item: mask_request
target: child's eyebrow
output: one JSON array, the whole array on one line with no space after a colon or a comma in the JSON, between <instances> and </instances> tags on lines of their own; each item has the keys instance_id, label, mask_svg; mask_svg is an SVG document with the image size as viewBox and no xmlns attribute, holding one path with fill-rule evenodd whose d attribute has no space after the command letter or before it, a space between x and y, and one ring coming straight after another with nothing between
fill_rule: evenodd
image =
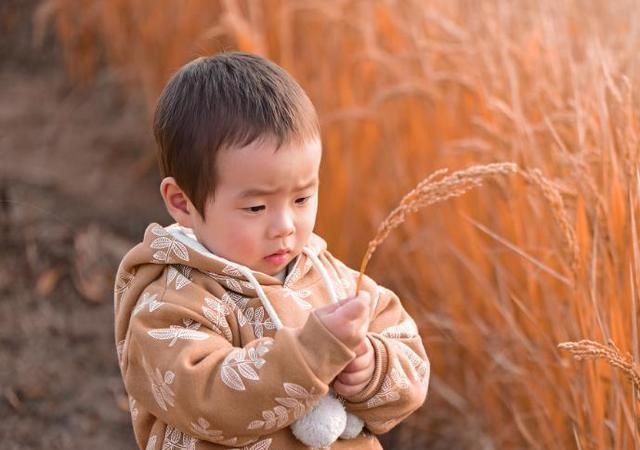
<instances>
[{"instance_id":1,"label":"child's eyebrow","mask_svg":"<svg viewBox=\"0 0 640 450\"><path fill-rule=\"evenodd\" d=\"M316 186L318 182L317 178L313 178L308 182L296 188L296 190L303 190Z\"/></svg>"},{"instance_id":2,"label":"child's eyebrow","mask_svg":"<svg viewBox=\"0 0 640 450\"><path fill-rule=\"evenodd\" d=\"M279 189L267 189L255 188L251 188L240 192L238 195L239 198L245 198L263 196L273 195L279 191ZM316 185L318 180L315 178L301 186L296 187L296 191L307 189Z\"/></svg>"},{"instance_id":3,"label":"child's eyebrow","mask_svg":"<svg viewBox=\"0 0 640 450\"><path fill-rule=\"evenodd\" d=\"M273 190L253 188L252 189L248 189L243 191L239 193L238 197L241 198L245 198L258 196L262 196L271 195L277 192L278 191L277 189Z\"/></svg>"}]
</instances>

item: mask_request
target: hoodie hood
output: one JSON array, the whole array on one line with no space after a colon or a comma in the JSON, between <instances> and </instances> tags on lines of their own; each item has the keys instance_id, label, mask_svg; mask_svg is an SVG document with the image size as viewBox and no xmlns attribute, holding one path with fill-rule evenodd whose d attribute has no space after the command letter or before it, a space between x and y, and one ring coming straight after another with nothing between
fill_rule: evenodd
<instances>
[{"instance_id":1,"label":"hoodie hood","mask_svg":"<svg viewBox=\"0 0 640 450\"><path fill-rule=\"evenodd\" d=\"M283 324L267 293L274 293L283 289L306 312L313 306L300 297L308 293L304 288L321 280L333 303L342 292L337 292L335 282L330 277L320 260L326 249L326 241L313 233L302 253L298 255L283 283L277 278L251 269L213 254L197 240L191 229L174 224L167 227L152 222L146 229L143 240L125 255L119 267L115 282L114 305L116 320L116 337L118 341L124 340L132 316L142 307L156 308L156 299L143 292L147 286L164 276L167 281L162 283L178 291L191 284L194 270L209 278L225 290L232 300L244 305L248 298L259 298L272 327L279 330Z\"/></svg>"},{"instance_id":2,"label":"hoodie hood","mask_svg":"<svg viewBox=\"0 0 640 450\"><path fill-rule=\"evenodd\" d=\"M123 262L127 267L148 263L166 265L181 265L183 272L195 269L206 274L220 283L228 290L246 296L258 296L251 276L262 286L283 285L288 288L306 276L313 266L310 256L319 256L327 247L326 242L316 234L312 234L305 248L305 252L301 253L293 263L283 283L275 277L251 269L213 254L197 240L191 229L175 224L165 227L154 222L146 228L143 241L126 256Z\"/></svg>"}]
</instances>

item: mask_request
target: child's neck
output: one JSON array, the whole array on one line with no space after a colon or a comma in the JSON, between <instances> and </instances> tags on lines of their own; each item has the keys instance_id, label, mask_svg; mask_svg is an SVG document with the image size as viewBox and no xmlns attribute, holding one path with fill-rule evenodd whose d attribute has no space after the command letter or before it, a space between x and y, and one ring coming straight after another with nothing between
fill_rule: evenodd
<instances>
[{"instance_id":1,"label":"child's neck","mask_svg":"<svg viewBox=\"0 0 640 450\"><path fill-rule=\"evenodd\" d=\"M273 275L273 277L278 279L282 282L284 282L285 279L288 271L288 264L284 269L277 273Z\"/></svg>"},{"instance_id":2,"label":"child's neck","mask_svg":"<svg viewBox=\"0 0 640 450\"><path fill-rule=\"evenodd\" d=\"M273 275L273 277L279 279L282 283L285 280L287 275L289 274L290 270L293 266L297 260L298 257L296 257L287 264L284 269L276 274Z\"/></svg>"}]
</instances>

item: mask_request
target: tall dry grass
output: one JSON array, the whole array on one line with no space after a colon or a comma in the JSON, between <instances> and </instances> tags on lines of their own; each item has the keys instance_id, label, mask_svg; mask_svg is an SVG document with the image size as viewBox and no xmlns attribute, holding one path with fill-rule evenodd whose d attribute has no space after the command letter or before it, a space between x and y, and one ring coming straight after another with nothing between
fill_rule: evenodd
<instances>
[{"instance_id":1,"label":"tall dry grass","mask_svg":"<svg viewBox=\"0 0 640 450\"><path fill-rule=\"evenodd\" d=\"M512 163L505 162L473 166L446 176L448 169L441 169L426 177L418 183L416 187L406 194L399 203L378 226L375 236L369 241L366 251L362 259L356 285L355 291L359 292L364 275L369 262L377 248L385 241L391 232L402 224L407 218L409 214L414 213L426 207L460 196L473 189L482 186L483 182L498 176L517 172L517 166Z\"/></svg>"},{"instance_id":2,"label":"tall dry grass","mask_svg":"<svg viewBox=\"0 0 640 450\"><path fill-rule=\"evenodd\" d=\"M104 61L121 75L126 87L141 90L150 107L170 73L191 57L223 49L241 49L263 53L290 70L312 97L321 115L325 151L319 228L336 254L357 265L378 224L416 182L435 170L514 160L524 175L506 178L410 217L378 249L368 273L397 291L418 322L432 361L433 374L429 401L400 434L425 448L488 449L628 449L640 447L638 398L622 373L604 361L577 363L557 344L584 339L616 343L638 361L638 293L640 278L640 251L636 218L640 185L638 169L638 105L640 10L632 0L609 2L590 0L507 0L357 1L191 1L105 0L86 3L69 0L47 0L39 17L42 24L53 23L63 44L70 74L87 81Z\"/></svg>"}]
</instances>

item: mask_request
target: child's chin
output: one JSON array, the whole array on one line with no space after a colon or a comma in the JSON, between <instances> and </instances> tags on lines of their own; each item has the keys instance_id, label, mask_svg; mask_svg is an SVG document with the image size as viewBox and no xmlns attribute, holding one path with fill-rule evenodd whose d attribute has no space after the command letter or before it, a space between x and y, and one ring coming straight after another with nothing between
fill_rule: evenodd
<instances>
[{"instance_id":1,"label":"child's chin","mask_svg":"<svg viewBox=\"0 0 640 450\"><path fill-rule=\"evenodd\" d=\"M275 268L272 266L267 269L263 270L262 272L266 274L274 277L283 270L284 270L287 264L283 264Z\"/></svg>"}]
</instances>

